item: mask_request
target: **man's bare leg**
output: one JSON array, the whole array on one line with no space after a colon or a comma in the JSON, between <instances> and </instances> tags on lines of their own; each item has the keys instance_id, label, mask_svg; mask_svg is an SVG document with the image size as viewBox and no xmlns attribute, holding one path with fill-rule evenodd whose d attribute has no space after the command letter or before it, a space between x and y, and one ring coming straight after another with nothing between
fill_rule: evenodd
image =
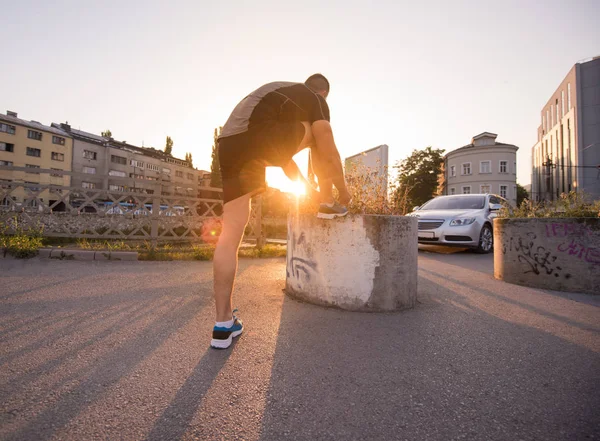
<instances>
[{"instance_id":1,"label":"man's bare leg","mask_svg":"<svg viewBox=\"0 0 600 441\"><path fill-rule=\"evenodd\" d=\"M333 191L333 184L332 179L328 178L328 169L323 159L316 148L312 148L310 153L312 158L311 163L313 168L313 172L316 176L318 180L320 194L321 194L321 203L330 203L334 202Z\"/></svg>"},{"instance_id":2,"label":"man's bare leg","mask_svg":"<svg viewBox=\"0 0 600 441\"><path fill-rule=\"evenodd\" d=\"M251 198L249 194L226 203L224 207L222 230L215 251L213 260L214 288L214 293L216 309L216 322L222 322L227 321L232 319L232 294L234 282L238 264L238 251L250 214L250 202Z\"/></svg>"}]
</instances>

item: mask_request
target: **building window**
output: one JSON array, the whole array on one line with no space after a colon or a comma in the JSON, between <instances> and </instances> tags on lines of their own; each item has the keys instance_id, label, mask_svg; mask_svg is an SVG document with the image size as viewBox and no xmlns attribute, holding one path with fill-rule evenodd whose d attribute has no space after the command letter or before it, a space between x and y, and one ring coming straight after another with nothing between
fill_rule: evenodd
<instances>
[{"instance_id":1,"label":"building window","mask_svg":"<svg viewBox=\"0 0 600 441\"><path fill-rule=\"evenodd\" d=\"M451 187L450 190L450 195L455 195L456 193L456 189L453 187Z\"/></svg>"},{"instance_id":2,"label":"building window","mask_svg":"<svg viewBox=\"0 0 600 441\"><path fill-rule=\"evenodd\" d=\"M0 142L0 151L13 152L14 152L14 144Z\"/></svg>"},{"instance_id":3,"label":"building window","mask_svg":"<svg viewBox=\"0 0 600 441\"><path fill-rule=\"evenodd\" d=\"M96 168L94 167L83 167L83 173L90 174L96 174Z\"/></svg>"},{"instance_id":4,"label":"building window","mask_svg":"<svg viewBox=\"0 0 600 441\"><path fill-rule=\"evenodd\" d=\"M558 124L560 122L559 111L559 106L558 99L556 99L556 107L555 105L556 111L556 123Z\"/></svg>"},{"instance_id":5,"label":"building window","mask_svg":"<svg viewBox=\"0 0 600 441\"><path fill-rule=\"evenodd\" d=\"M542 125L543 133L545 133L546 129L545 118L542 113Z\"/></svg>"},{"instance_id":6,"label":"building window","mask_svg":"<svg viewBox=\"0 0 600 441\"><path fill-rule=\"evenodd\" d=\"M469 186L463 186L462 189L463 194L471 194L471 187Z\"/></svg>"},{"instance_id":7,"label":"building window","mask_svg":"<svg viewBox=\"0 0 600 441\"><path fill-rule=\"evenodd\" d=\"M569 82L568 85L567 91L568 99L568 107L567 111L570 111L571 107L571 87Z\"/></svg>"},{"instance_id":8,"label":"building window","mask_svg":"<svg viewBox=\"0 0 600 441\"><path fill-rule=\"evenodd\" d=\"M562 117L564 117L565 113L565 101L564 90L562 90L561 93L561 107Z\"/></svg>"},{"instance_id":9,"label":"building window","mask_svg":"<svg viewBox=\"0 0 600 441\"><path fill-rule=\"evenodd\" d=\"M82 187L86 189L94 189L96 188L96 184L95 183L87 182L82 182Z\"/></svg>"},{"instance_id":10,"label":"building window","mask_svg":"<svg viewBox=\"0 0 600 441\"><path fill-rule=\"evenodd\" d=\"M125 187L121 185L110 184L109 186L109 190L112 191L119 192L123 192L125 191Z\"/></svg>"},{"instance_id":11,"label":"building window","mask_svg":"<svg viewBox=\"0 0 600 441\"><path fill-rule=\"evenodd\" d=\"M505 199L507 198L507 188L509 188L505 185L500 185L500 196Z\"/></svg>"},{"instance_id":12,"label":"building window","mask_svg":"<svg viewBox=\"0 0 600 441\"><path fill-rule=\"evenodd\" d=\"M153 171L159 172L159 168L158 166L154 164L146 163L146 168Z\"/></svg>"},{"instance_id":13,"label":"building window","mask_svg":"<svg viewBox=\"0 0 600 441\"><path fill-rule=\"evenodd\" d=\"M162 171L162 173L166 174L170 174L171 172L172 171L168 168L164 168L163 166Z\"/></svg>"},{"instance_id":14,"label":"building window","mask_svg":"<svg viewBox=\"0 0 600 441\"><path fill-rule=\"evenodd\" d=\"M53 136L52 139L53 144L65 145L65 138L57 136Z\"/></svg>"},{"instance_id":15,"label":"building window","mask_svg":"<svg viewBox=\"0 0 600 441\"><path fill-rule=\"evenodd\" d=\"M130 165L134 167L143 168L144 166L144 162L133 159L131 160L130 161Z\"/></svg>"},{"instance_id":16,"label":"building window","mask_svg":"<svg viewBox=\"0 0 600 441\"><path fill-rule=\"evenodd\" d=\"M28 130L28 138L31 139L38 140L42 140L42 133L37 131L32 130Z\"/></svg>"},{"instance_id":17,"label":"building window","mask_svg":"<svg viewBox=\"0 0 600 441\"><path fill-rule=\"evenodd\" d=\"M109 176L122 177L126 177L127 175L125 172L116 170L110 170L109 172Z\"/></svg>"},{"instance_id":18,"label":"building window","mask_svg":"<svg viewBox=\"0 0 600 441\"><path fill-rule=\"evenodd\" d=\"M487 160L489 161L481 161L480 164L480 173L484 174L491 173L491 161Z\"/></svg>"},{"instance_id":19,"label":"building window","mask_svg":"<svg viewBox=\"0 0 600 441\"><path fill-rule=\"evenodd\" d=\"M26 155L29 156L37 157L41 157L41 150L36 148L27 147L26 151Z\"/></svg>"},{"instance_id":20,"label":"building window","mask_svg":"<svg viewBox=\"0 0 600 441\"><path fill-rule=\"evenodd\" d=\"M516 174L517 170L516 162L514 162L513 165L513 174Z\"/></svg>"},{"instance_id":21,"label":"building window","mask_svg":"<svg viewBox=\"0 0 600 441\"><path fill-rule=\"evenodd\" d=\"M53 152L51 154L51 158L52 160L64 162L64 155L63 153Z\"/></svg>"},{"instance_id":22,"label":"building window","mask_svg":"<svg viewBox=\"0 0 600 441\"><path fill-rule=\"evenodd\" d=\"M32 185L38 185L40 184L36 182L26 181L25 180L25 184L29 184L30 185L26 187L28 188L32 191L39 191L40 189L40 187L34 186L29 186Z\"/></svg>"},{"instance_id":23,"label":"building window","mask_svg":"<svg viewBox=\"0 0 600 441\"><path fill-rule=\"evenodd\" d=\"M507 168L508 170L508 161L500 161L500 165L499 170L500 173L508 173Z\"/></svg>"},{"instance_id":24,"label":"building window","mask_svg":"<svg viewBox=\"0 0 600 441\"><path fill-rule=\"evenodd\" d=\"M182 171L176 171L175 173L176 177L180 177L183 178L183 174L184 175Z\"/></svg>"},{"instance_id":25,"label":"building window","mask_svg":"<svg viewBox=\"0 0 600 441\"><path fill-rule=\"evenodd\" d=\"M148 189L145 190L146 194L154 194L154 190Z\"/></svg>"},{"instance_id":26,"label":"building window","mask_svg":"<svg viewBox=\"0 0 600 441\"><path fill-rule=\"evenodd\" d=\"M455 177L456 175L456 168L455 166L451 166L450 169L450 175L451 177ZM199 179L200 181L200 176Z\"/></svg>"},{"instance_id":27,"label":"building window","mask_svg":"<svg viewBox=\"0 0 600 441\"><path fill-rule=\"evenodd\" d=\"M62 174L52 173L50 175L51 177L55 177L62 178L63 176ZM61 169L51 168L51 170L59 171L63 171Z\"/></svg>"},{"instance_id":28,"label":"building window","mask_svg":"<svg viewBox=\"0 0 600 441\"><path fill-rule=\"evenodd\" d=\"M0 166L13 166L13 162L11 161L6 161L0 160Z\"/></svg>"},{"instance_id":29,"label":"building window","mask_svg":"<svg viewBox=\"0 0 600 441\"><path fill-rule=\"evenodd\" d=\"M471 175L471 163L465 163L463 164L462 165L462 175Z\"/></svg>"},{"instance_id":30,"label":"building window","mask_svg":"<svg viewBox=\"0 0 600 441\"><path fill-rule=\"evenodd\" d=\"M191 173L187 173L187 179L189 180L193 180L194 175Z\"/></svg>"},{"instance_id":31,"label":"building window","mask_svg":"<svg viewBox=\"0 0 600 441\"><path fill-rule=\"evenodd\" d=\"M15 134L15 130L16 130L15 126L3 123L0 123L0 132L4 132L10 134Z\"/></svg>"},{"instance_id":32,"label":"building window","mask_svg":"<svg viewBox=\"0 0 600 441\"><path fill-rule=\"evenodd\" d=\"M40 169L40 167L39 165L25 164L25 167L28 168L36 169ZM32 173L39 174L39 172L29 171L26 172L28 173Z\"/></svg>"},{"instance_id":33,"label":"building window","mask_svg":"<svg viewBox=\"0 0 600 441\"><path fill-rule=\"evenodd\" d=\"M489 184L484 184L480 186L481 193L485 194L489 194L491 190L491 188Z\"/></svg>"},{"instance_id":34,"label":"building window","mask_svg":"<svg viewBox=\"0 0 600 441\"><path fill-rule=\"evenodd\" d=\"M111 162L114 163L123 165L127 165L127 159L124 157L119 156L115 155L111 155Z\"/></svg>"},{"instance_id":35,"label":"building window","mask_svg":"<svg viewBox=\"0 0 600 441\"><path fill-rule=\"evenodd\" d=\"M83 158L91 160L96 160L97 158L97 152L86 150L84 150L83 153Z\"/></svg>"}]
</instances>

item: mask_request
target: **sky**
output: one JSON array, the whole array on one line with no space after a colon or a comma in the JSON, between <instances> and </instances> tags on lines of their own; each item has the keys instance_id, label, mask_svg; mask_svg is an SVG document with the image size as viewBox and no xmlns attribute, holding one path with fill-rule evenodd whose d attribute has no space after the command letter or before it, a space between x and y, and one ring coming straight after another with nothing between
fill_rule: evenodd
<instances>
[{"instance_id":1,"label":"sky","mask_svg":"<svg viewBox=\"0 0 600 441\"><path fill-rule=\"evenodd\" d=\"M214 128L224 124L235 105L246 95L263 84L273 81L303 81L312 73L322 72L332 84L328 102L336 142L342 158L381 144L388 144L390 165L407 157L413 150L432 146L450 151L469 143L474 135L487 131L498 134L497 141L518 145L518 183L530 184L531 165L530 154L541 119L540 111L570 69L579 60L600 55L600 2L596 0L441 1L363 1L343 0L288 2L279 0L227 1L157 1L147 0L63 1L0 0L3 19L3 62L0 71L0 112L17 111L20 118L47 123L68 121L72 127L97 134L109 128L116 140L164 149L166 135L174 140L173 154L182 158L191 151L195 166L209 171Z\"/></svg>"}]
</instances>

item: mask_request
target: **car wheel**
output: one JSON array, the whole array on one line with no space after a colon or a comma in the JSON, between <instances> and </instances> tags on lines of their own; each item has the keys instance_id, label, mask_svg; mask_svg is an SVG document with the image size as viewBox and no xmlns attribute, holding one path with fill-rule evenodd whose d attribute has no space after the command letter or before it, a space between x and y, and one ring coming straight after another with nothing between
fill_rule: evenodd
<instances>
[{"instance_id":1,"label":"car wheel","mask_svg":"<svg viewBox=\"0 0 600 441\"><path fill-rule=\"evenodd\" d=\"M477 248L475 250L476 253L485 254L490 253L493 249L493 235L492 230L490 226L486 224L483 227L480 233L479 243Z\"/></svg>"}]
</instances>

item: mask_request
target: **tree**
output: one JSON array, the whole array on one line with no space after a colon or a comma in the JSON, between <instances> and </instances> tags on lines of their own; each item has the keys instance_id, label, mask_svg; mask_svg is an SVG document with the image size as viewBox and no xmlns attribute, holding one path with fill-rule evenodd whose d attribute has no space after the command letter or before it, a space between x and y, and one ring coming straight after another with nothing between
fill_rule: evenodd
<instances>
[{"instance_id":1,"label":"tree","mask_svg":"<svg viewBox=\"0 0 600 441\"><path fill-rule=\"evenodd\" d=\"M517 183L517 206L520 206L524 199L529 199L529 194L527 190L524 187Z\"/></svg>"},{"instance_id":2,"label":"tree","mask_svg":"<svg viewBox=\"0 0 600 441\"><path fill-rule=\"evenodd\" d=\"M220 170L218 151L218 137L221 132L222 127L214 128L214 133L213 137L211 170L211 181L210 183L211 187L220 188L222 187L222 180Z\"/></svg>"},{"instance_id":3,"label":"tree","mask_svg":"<svg viewBox=\"0 0 600 441\"><path fill-rule=\"evenodd\" d=\"M111 138L112 136L112 132L108 129L102 132L101 131L101 136L105 138Z\"/></svg>"},{"instance_id":4,"label":"tree","mask_svg":"<svg viewBox=\"0 0 600 441\"><path fill-rule=\"evenodd\" d=\"M443 164L443 149L434 149L430 146L422 150L413 150L412 154L407 158L397 163L396 167L399 171L396 183L397 189L404 189L407 193L402 196L410 207L424 204L437 193L438 185L438 177L441 172ZM395 195L395 199L399 199L399 195Z\"/></svg>"},{"instance_id":5,"label":"tree","mask_svg":"<svg viewBox=\"0 0 600 441\"><path fill-rule=\"evenodd\" d=\"M172 154L173 143L172 139L168 136L167 135L165 148L164 150L165 154L170 155Z\"/></svg>"}]
</instances>

